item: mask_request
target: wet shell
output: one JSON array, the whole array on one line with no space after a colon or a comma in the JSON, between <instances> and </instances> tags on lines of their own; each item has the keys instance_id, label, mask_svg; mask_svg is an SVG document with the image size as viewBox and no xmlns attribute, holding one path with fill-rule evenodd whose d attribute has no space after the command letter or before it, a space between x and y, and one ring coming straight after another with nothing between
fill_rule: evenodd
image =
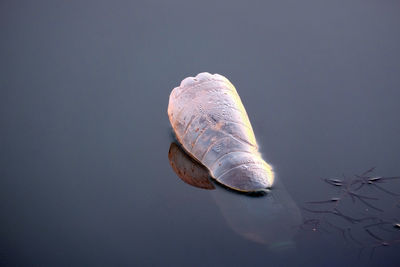
<instances>
[{"instance_id":1,"label":"wet shell","mask_svg":"<svg viewBox=\"0 0 400 267\"><path fill-rule=\"evenodd\" d=\"M201 73L194 77L185 78L171 93L168 108L168 116L177 138L183 147L189 154L208 168L212 177L220 183L233 189L246 192L263 190L272 186L274 179L274 174L270 165L261 158L253 131L245 109L235 88L226 78L218 74Z\"/></svg>"}]
</instances>

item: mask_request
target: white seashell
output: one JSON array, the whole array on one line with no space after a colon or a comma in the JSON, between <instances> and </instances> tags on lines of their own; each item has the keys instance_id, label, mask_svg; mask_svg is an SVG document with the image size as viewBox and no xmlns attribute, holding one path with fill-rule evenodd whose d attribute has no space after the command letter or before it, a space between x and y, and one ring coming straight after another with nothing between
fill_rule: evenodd
<instances>
[{"instance_id":1,"label":"white seashell","mask_svg":"<svg viewBox=\"0 0 400 267\"><path fill-rule=\"evenodd\" d=\"M274 179L273 168L261 158L253 131L247 114L235 87L224 77L218 74L201 73L194 77L189 77L184 79L179 86L172 91L169 99L168 112L169 119L179 142L188 153L208 168L212 177L220 183L233 189L246 192L263 190L272 186Z\"/></svg>"}]
</instances>

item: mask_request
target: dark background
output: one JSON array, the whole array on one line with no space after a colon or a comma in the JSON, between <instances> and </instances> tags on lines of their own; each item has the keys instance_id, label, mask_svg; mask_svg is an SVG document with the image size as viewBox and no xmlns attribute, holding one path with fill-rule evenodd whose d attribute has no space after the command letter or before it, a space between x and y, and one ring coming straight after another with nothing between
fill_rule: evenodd
<instances>
[{"instance_id":1,"label":"dark background","mask_svg":"<svg viewBox=\"0 0 400 267\"><path fill-rule=\"evenodd\" d=\"M399 261L398 247L378 248L372 260L357 260L357 251L335 242L314 241L299 236L300 249L292 254L274 255L263 246L244 239L230 230L209 192L186 185L179 180L169 165L167 154L171 140L171 130L166 112L170 92L184 78L204 71L223 74L235 84L249 115L262 153L272 164L297 204L331 192L318 178L357 173L376 165L378 175L400 175L400 135L400 1L391 0L213 1L39 1L0 1L0 265L10 266L149 265L165 266L278 265L328 266L363 264L393 266ZM391 187L400 192L399 182Z\"/></svg>"}]
</instances>

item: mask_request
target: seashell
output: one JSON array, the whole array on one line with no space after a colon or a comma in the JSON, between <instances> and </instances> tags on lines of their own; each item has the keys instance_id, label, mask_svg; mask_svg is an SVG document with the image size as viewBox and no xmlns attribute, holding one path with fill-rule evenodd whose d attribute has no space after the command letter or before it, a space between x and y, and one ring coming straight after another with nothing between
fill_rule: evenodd
<instances>
[{"instance_id":1,"label":"seashell","mask_svg":"<svg viewBox=\"0 0 400 267\"><path fill-rule=\"evenodd\" d=\"M209 170L212 177L221 184L236 190L246 192L261 191L272 186L274 179L274 174L271 166L263 160L259 152L254 133L245 109L235 88L228 79L219 74L201 73L194 77L185 78L178 87L174 88L169 98L168 113L169 119L178 140L184 149L195 159L201 163Z\"/></svg>"}]
</instances>

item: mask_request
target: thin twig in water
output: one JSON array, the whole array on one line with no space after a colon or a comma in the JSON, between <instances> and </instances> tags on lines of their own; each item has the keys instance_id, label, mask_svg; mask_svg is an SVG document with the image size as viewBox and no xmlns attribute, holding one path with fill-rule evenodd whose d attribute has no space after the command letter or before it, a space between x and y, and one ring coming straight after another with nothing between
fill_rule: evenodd
<instances>
[{"instance_id":1,"label":"thin twig in water","mask_svg":"<svg viewBox=\"0 0 400 267\"><path fill-rule=\"evenodd\" d=\"M378 236L368 229L365 229L366 232L374 239L380 244L373 246L372 247L371 253L370 255L370 259L372 259L374 253L376 248L381 247L383 247L388 246L393 244L398 243L400 242L400 239L390 240L385 240Z\"/></svg>"}]
</instances>

